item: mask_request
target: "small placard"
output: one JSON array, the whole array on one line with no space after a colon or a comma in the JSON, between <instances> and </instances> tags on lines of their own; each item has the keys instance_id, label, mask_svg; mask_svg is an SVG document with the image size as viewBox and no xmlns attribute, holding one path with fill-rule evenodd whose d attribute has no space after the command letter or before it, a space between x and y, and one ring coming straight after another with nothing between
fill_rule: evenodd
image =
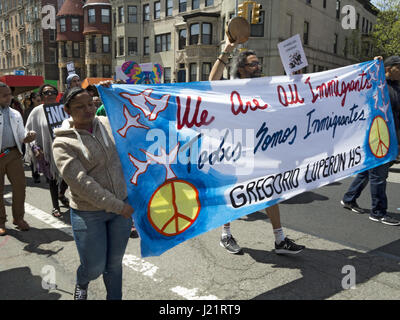
<instances>
[{"instance_id":1,"label":"small placard","mask_svg":"<svg viewBox=\"0 0 400 320\"><path fill-rule=\"evenodd\" d=\"M308 62L304 51L300 36L299 34L298 34L278 44L278 47L283 66L287 75L291 75L295 72L304 68L308 66Z\"/></svg>"},{"instance_id":2,"label":"small placard","mask_svg":"<svg viewBox=\"0 0 400 320\"><path fill-rule=\"evenodd\" d=\"M75 73L74 62L68 62L67 64L67 68L68 74L72 74Z\"/></svg>"}]
</instances>

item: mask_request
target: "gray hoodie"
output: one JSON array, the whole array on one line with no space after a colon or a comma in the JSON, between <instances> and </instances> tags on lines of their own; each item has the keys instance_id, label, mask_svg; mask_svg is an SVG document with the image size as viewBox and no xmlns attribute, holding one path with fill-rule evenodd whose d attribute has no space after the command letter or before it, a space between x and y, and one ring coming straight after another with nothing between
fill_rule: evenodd
<instances>
[{"instance_id":1,"label":"gray hoodie","mask_svg":"<svg viewBox=\"0 0 400 320\"><path fill-rule=\"evenodd\" d=\"M71 198L70 205L73 209L85 211L98 211L103 210L114 213L121 214L124 204L123 200L127 198L127 191L122 169L109 123L107 117L95 117L93 124L93 133L83 130L75 129L71 127L72 119L65 120L61 128L54 131L56 137L53 143L53 154L56 165L61 175L70 188L71 194Z\"/></svg>"}]
</instances>

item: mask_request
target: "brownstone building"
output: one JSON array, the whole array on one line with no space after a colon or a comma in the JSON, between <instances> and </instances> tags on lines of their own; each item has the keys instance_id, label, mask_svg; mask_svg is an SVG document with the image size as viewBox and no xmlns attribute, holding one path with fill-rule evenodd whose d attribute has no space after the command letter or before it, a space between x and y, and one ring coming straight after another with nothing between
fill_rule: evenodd
<instances>
[{"instance_id":1,"label":"brownstone building","mask_svg":"<svg viewBox=\"0 0 400 320\"><path fill-rule=\"evenodd\" d=\"M82 79L86 77L86 71L84 59L84 55L85 49L83 31L84 26L83 17L83 2L80 0L66 0L57 14L56 22L58 50L59 56L58 65L60 81L60 86L61 90L64 88L65 82L68 75L67 68L68 63L73 62L76 72Z\"/></svg>"},{"instance_id":2,"label":"brownstone building","mask_svg":"<svg viewBox=\"0 0 400 320\"><path fill-rule=\"evenodd\" d=\"M59 61L58 65L60 78L60 87L63 89L68 75L67 64L73 62L76 73L80 76L82 80L87 77L112 77L111 64L111 6L108 0L90 0L85 3L80 0L65 0L60 10L57 14L57 38L59 54Z\"/></svg>"},{"instance_id":3,"label":"brownstone building","mask_svg":"<svg viewBox=\"0 0 400 320\"><path fill-rule=\"evenodd\" d=\"M84 14L84 27L83 34L85 38L85 57L86 73L87 77L103 77L108 78L112 76L112 72L111 67L112 63L111 48L111 5L108 0L90 0L83 6Z\"/></svg>"}]
</instances>

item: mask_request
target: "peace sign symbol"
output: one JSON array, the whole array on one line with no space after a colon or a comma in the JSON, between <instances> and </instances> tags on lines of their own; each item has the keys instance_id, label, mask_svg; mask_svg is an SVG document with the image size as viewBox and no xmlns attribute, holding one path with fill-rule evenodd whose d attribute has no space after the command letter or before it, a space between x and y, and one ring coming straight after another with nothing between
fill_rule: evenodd
<instances>
[{"instance_id":1,"label":"peace sign symbol","mask_svg":"<svg viewBox=\"0 0 400 320\"><path fill-rule=\"evenodd\" d=\"M166 236L174 236L184 232L194 223L198 216L201 208L199 198L199 191L190 183L183 180L168 180L158 188L153 194L148 204L148 218L151 224L156 231Z\"/></svg>"},{"instance_id":2,"label":"peace sign symbol","mask_svg":"<svg viewBox=\"0 0 400 320\"><path fill-rule=\"evenodd\" d=\"M385 121L381 116L377 116L373 121L370 132L369 137L369 143L370 149L376 158L384 158L388 154L390 145L390 136L388 127Z\"/></svg>"}]
</instances>

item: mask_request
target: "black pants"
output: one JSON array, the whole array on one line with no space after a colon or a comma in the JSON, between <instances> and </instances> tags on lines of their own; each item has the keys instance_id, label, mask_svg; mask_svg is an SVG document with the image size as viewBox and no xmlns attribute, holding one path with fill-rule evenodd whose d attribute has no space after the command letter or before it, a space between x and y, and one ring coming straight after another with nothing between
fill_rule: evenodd
<instances>
[{"instance_id":1,"label":"black pants","mask_svg":"<svg viewBox=\"0 0 400 320\"><path fill-rule=\"evenodd\" d=\"M59 195L64 195L68 186L63 179L60 184L59 186L56 179L50 179L49 182L50 191L53 207L55 209L60 210L59 204L58 199L59 201Z\"/></svg>"}]
</instances>

